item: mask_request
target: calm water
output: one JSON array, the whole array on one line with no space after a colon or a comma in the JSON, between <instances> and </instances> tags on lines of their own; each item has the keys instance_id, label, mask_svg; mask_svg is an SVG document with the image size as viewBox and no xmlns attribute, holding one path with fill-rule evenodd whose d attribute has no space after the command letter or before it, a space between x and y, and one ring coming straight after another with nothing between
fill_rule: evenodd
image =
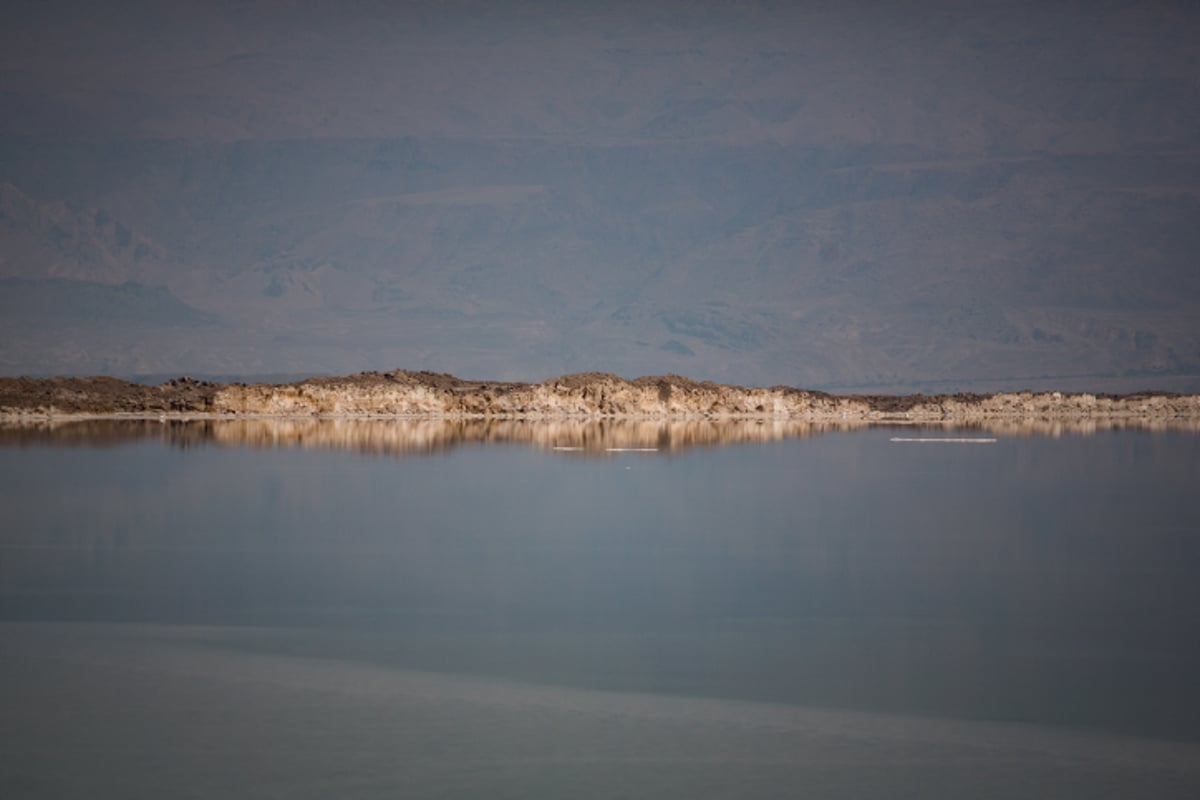
<instances>
[{"instance_id":1,"label":"calm water","mask_svg":"<svg viewBox=\"0 0 1200 800\"><path fill-rule=\"evenodd\" d=\"M1055 436L885 428L833 431L799 425L550 425L300 421L215 424L124 423L0 431L0 797L1065 797L1197 797L1200 788L1200 434L1181 432L1109 431ZM913 437L996 436L989 444L901 443Z\"/></svg>"}]
</instances>

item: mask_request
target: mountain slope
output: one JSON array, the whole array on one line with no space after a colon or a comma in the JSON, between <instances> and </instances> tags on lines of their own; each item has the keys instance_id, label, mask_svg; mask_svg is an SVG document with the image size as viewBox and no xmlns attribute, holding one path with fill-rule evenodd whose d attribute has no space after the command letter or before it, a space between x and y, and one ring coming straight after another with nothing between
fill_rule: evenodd
<instances>
[{"instance_id":1,"label":"mountain slope","mask_svg":"<svg viewBox=\"0 0 1200 800\"><path fill-rule=\"evenodd\" d=\"M889 390L998 388L1200 389L1200 89L1199 12L1178 4L853 3L731 7L682 4L419 3L334 5L281 3L194 3L173 11L122 6L102 15L85 5L55 16L38 8L0 37L0 276L158 285L220 324L204 334L168 328L156 335L154 372L202 368L217 374L419 368L526 381L571 371L603 369L626 375L676 372L730 382ZM0 365L136 373L148 363L121 347L101 353L96 341L137 341L136 319L51 328L28 317L23 337L0 341Z\"/></svg>"}]
</instances>

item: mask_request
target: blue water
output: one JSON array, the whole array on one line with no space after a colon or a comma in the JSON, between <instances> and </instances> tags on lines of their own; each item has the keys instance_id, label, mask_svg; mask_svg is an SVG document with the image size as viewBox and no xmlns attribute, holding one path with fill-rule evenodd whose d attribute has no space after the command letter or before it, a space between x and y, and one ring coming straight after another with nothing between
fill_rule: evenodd
<instances>
[{"instance_id":1,"label":"blue water","mask_svg":"<svg viewBox=\"0 0 1200 800\"><path fill-rule=\"evenodd\" d=\"M1197 796L1200 782L1200 435L1121 430L1057 437L1000 435L990 444L900 443L912 428L729 436L722 447L666 430L627 436L595 430L562 441L585 450L552 450L556 437L529 430L434 436L382 422L295 429L131 425L0 434L0 708L0 796L478 796L881 797L910 796ZM612 452L606 447L649 445L655 452Z\"/></svg>"}]
</instances>

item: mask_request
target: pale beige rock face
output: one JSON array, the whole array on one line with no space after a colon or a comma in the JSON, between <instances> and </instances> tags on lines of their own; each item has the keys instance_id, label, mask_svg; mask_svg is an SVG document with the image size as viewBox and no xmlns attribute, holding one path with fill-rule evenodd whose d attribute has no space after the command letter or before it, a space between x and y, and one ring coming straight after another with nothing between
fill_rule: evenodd
<instances>
[{"instance_id":1,"label":"pale beige rock face","mask_svg":"<svg viewBox=\"0 0 1200 800\"><path fill-rule=\"evenodd\" d=\"M1117 424L1166 424L1176 428L1200 425L1200 396L1148 392L1125 396L1026 392L985 395L893 396L837 396L787 387L751 388L696 381L673 375L625 379L602 373L567 375L535 384L468 381L437 373L396 371L331 378L313 378L289 384L222 384L182 378L151 387L107 378L0 378L0 416L6 419L80 416L205 417L400 417L442 419L752 419L845 424L883 422L978 424L1006 423L1110 427Z\"/></svg>"},{"instance_id":2,"label":"pale beige rock face","mask_svg":"<svg viewBox=\"0 0 1200 800\"><path fill-rule=\"evenodd\" d=\"M425 386L344 384L267 386L263 385L225 387L214 396L213 411L266 415L309 414L480 416L517 417L631 416L654 417L801 417L815 419L864 418L869 410L865 403L789 389L758 389L664 380L633 382L607 376L578 383L560 379L537 384L499 387L433 388Z\"/></svg>"},{"instance_id":3,"label":"pale beige rock face","mask_svg":"<svg viewBox=\"0 0 1200 800\"><path fill-rule=\"evenodd\" d=\"M1114 398L1088 394L1038 393L1002 393L985 396L901 397L887 398L841 397L783 387L751 388L695 382L675 376L629 380L602 374L567 376L536 384L485 384L447 380L436 386L407 373L389 373L378 380L332 379L286 385L224 386L214 397L212 411L217 414L282 415L381 415L520 418L627 417L783 418L825 422L861 421L978 422L1013 420L1200 420L1200 396L1138 395Z\"/></svg>"}]
</instances>

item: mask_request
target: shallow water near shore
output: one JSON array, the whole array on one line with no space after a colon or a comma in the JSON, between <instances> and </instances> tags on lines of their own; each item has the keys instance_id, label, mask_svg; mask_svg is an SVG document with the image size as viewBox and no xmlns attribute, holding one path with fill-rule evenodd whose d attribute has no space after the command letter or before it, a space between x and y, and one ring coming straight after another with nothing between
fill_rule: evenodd
<instances>
[{"instance_id":1,"label":"shallow water near shore","mask_svg":"<svg viewBox=\"0 0 1200 800\"><path fill-rule=\"evenodd\" d=\"M0 431L0 708L0 796L273 796L600 797L1197 796L1200 766L1200 437L1187 432L945 429L734 423L419 423L256 420L231 423L102 422ZM893 439L994 439L986 443L892 441Z\"/></svg>"}]
</instances>

